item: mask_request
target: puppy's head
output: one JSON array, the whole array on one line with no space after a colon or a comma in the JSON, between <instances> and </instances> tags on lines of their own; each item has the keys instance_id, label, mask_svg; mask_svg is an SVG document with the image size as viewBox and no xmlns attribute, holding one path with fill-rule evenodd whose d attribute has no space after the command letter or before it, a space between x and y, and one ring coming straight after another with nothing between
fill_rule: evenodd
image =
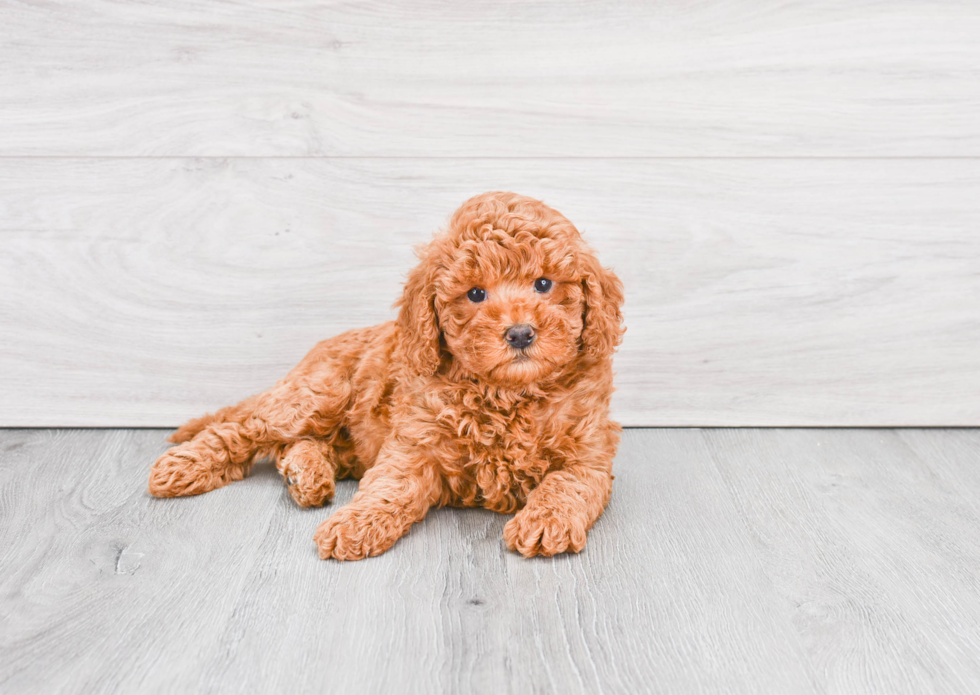
<instances>
[{"instance_id":1,"label":"puppy's head","mask_svg":"<svg viewBox=\"0 0 980 695\"><path fill-rule=\"evenodd\" d=\"M528 385L560 369L583 354L598 359L609 357L622 337L622 285L613 272L603 268L569 220L537 200L511 193L491 192L470 199L452 216L448 228L420 252L421 262L410 274L400 305L399 322L407 343L404 347L412 367L422 374L434 374L445 352L467 370L488 381L505 386Z\"/></svg>"}]
</instances>

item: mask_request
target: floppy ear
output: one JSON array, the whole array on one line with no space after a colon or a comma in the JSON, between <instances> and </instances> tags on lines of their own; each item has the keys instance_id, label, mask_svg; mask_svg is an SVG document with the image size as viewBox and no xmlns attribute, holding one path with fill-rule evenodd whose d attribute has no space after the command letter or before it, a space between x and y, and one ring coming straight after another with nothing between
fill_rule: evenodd
<instances>
[{"instance_id":1,"label":"floppy ear","mask_svg":"<svg viewBox=\"0 0 980 695\"><path fill-rule=\"evenodd\" d=\"M421 261L410 273L401 298L397 304L401 307L397 321L403 336L403 346L410 365L420 374L431 376L438 368L440 360L440 330L435 309L435 265L431 259L432 254L422 250L420 254Z\"/></svg>"},{"instance_id":2,"label":"floppy ear","mask_svg":"<svg viewBox=\"0 0 980 695\"><path fill-rule=\"evenodd\" d=\"M624 300L622 283L612 271L601 266L596 258L589 250L584 253L583 284L585 303L583 322L582 341L583 349L589 354L598 358L606 358L611 356L621 341L623 333L621 307Z\"/></svg>"}]
</instances>

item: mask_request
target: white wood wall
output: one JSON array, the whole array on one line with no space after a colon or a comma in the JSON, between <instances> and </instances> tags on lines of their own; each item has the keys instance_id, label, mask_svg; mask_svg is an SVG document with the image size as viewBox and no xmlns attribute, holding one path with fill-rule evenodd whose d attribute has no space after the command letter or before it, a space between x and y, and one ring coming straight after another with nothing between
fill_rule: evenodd
<instances>
[{"instance_id":1,"label":"white wood wall","mask_svg":"<svg viewBox=\"0 0 980 695\"><path fill-rule=\"evenodd\" d=\"M617 362L616 415L628 425L980 425L980 3L974 0L617 2L331 2L308 0L160 3L55 0L0 3L0 426L169 426L269 386L323 336L388 318L417 243L426 240L464 198L487 189L510 189L543 198L571 218L626 283L628 333Z\"/></svg>"}]
</instances>

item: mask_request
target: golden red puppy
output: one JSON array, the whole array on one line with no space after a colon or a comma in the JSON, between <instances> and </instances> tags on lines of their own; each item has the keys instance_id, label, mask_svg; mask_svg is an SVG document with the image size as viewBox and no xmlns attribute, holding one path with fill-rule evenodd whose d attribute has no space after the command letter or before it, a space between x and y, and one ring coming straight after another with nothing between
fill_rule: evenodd
<instances>
[{"instance_id":1,"label":"golden red puppy","mask_svg":"<svg viewBox=\"0 0 980 695\"><path fill-rule=\"evenodd\" d=\"M200 494L245 477L254 459L271 455L298 505L314 507L332 499L337 477L361 478L358 493L319 527L314 537L321 557L353 560L384 553L434 506L477 506L515 515L504 528L506 546L528 556L580 551L611 495L612 462L622 429L608 417L612 385L612 355L622 336L622 286L616 275L601 266L570 220L539 201L512 193L491 192L467 200L421 254L406 283L397 320L348 332L320 343L288 375L270 390L181 426L170 439L177 444L157 460L150 474L149 491L159 497Z\"/></svg>"}]
</instances>

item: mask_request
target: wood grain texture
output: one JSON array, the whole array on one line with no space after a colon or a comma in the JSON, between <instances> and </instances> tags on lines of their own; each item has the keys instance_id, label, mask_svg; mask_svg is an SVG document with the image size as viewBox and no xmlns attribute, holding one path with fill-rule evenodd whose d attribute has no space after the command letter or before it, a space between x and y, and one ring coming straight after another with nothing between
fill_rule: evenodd
<instances>
[{"instance_id":1,"label":"wood grain texture","mask_svg":"<svg viewBox=\"0 0 980 695\"><path fill-rule=\"evenodd\" d=\"M715 0L693 3L558 2L415 0L330 3L310 0L223 2L118 3L108 0L5 1L0 6L4 37L0 44L0 155L491 156L980 156L980 41L980 6L972 0L830 0L814 4L776 0Z\"/></svg>"},{"instance_id":2,"label":"wood grain texture","mask_svg":"<svg viewBox=\"0 0 980 695\"><path fill-rule=\"evenodd\" d=\"M476 192L504 188L541 197L568 215L625 282L627 335L617 359L616 415L625 425L980 425L980 196L980 161L972 160L764 160L628 160L0 159L0 320L4 329L0 349L0 424L11 426L171 426L266 388L287 372L317 341L350 328L387 320L413 258L412 245L425 241L459 203Z\"/></svg>"},{"instance_id":3,"label":"wood grain texture","mask_svg":"<svg viewBox=\"0 0 980 695\"><path fill-rule=\"evenodd\" d=\"M980 507L976 502L980 489L980 432L975 430L889 431L741 431L705 431L707 445L762 559L763 566L790 613L825 693L968 693L980 690L980 634L975 627L980 623Z\"/></svg>"},{"instance_id":4,"label":"wood grain texture","mask_svg":"<svg viewBox=\"0 0 980 695\"><path fill-rule=\"evenodd\" d=\"M315 692L490 693L599 692L816 693L803 649L712 464L702 441L679 432L627 432L619 459L614 499L581 555L528 561L505 550L500 536L507 517L482 510L437 509L389 553L365 562L341 564L317 559L312 531L332 510L295 508L269 466L259 468L250 480L198 498L155 501L144 492L147 465L165 445L162 431L7 431L0 433L0 499L5 541L0 546L0 688L6 694L96 692ZM338 505L354 492L351 483L340 485Z\"/></svg>"},{"instance_id":5,"label":"wood grain texture","mask_svg":"<svg viewBox=\"0 0 980 695\"><path fill-rule=\"evenodd\" d=\"M232 692L577 693L870 693L972 695L980 686L980 586L975 571L980 561L980 430L693 430L627 430L616 462L614 496L581 555L527 560L505 550L500 537L507 517L482 510L437 509L385 555L356 564L319 561L311 533L332 510L295 508L271 466L259 465L250 479L195 499L155 500L144 492L148 466L165 445L163 431L0 430L0 688L7 695L34 693ZM344 482L334 506L349 500L355 484Z\"/></svg>"}]
</instances>

